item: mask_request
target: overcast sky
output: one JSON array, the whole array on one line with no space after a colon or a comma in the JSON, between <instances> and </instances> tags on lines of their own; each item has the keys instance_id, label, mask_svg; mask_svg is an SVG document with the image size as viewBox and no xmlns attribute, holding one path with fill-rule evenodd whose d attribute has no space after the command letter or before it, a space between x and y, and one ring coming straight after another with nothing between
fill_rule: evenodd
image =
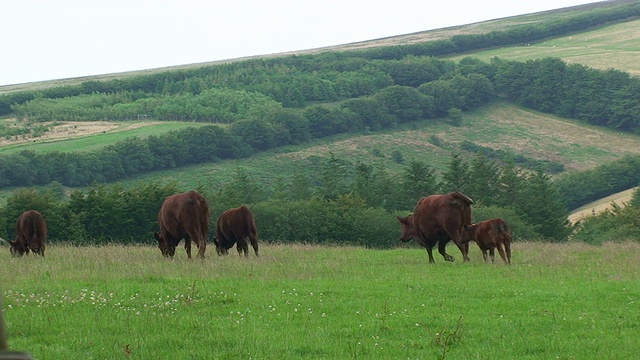
<instances>
[{"instance_id":1,"label":"overcast sky","mask_svg":"<svg viewBox=\"0 0 640 360\"><path fill-rule=\"evenodd\" d=\"M429 1L425 0L336 0L314 1L292 0L107 0L17 0L1 2L0 9L2 14L0 51L0 85L4 85L163 67L323 47L398 35L595 2L575 0L539 0L535 1L495 0L474 1L466 0Z\"/></svg>"}]
</instances>

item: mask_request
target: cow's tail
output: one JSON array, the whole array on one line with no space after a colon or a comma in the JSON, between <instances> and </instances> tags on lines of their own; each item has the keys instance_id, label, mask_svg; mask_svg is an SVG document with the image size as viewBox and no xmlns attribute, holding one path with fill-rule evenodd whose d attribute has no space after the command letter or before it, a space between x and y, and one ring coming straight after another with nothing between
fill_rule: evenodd
<instances>
[{"instance_id":1,"label":"cow's tail","mask_svg":"<svg viewBox=\"0 0 640 360\"><path fill-rule=\"evenodd\" d=\"M508 243L512 242L511 231L509 227L506 222L502 220L498 224L497 229L498 233L502 236L504 243Z\"/></svg>"},{"instance_id":2,"label":"cow's tail","mask_svg":"<svg viewBox=\"0 0 640 360\"><path fill-rule=\"evenodd\" d=\"M37 219L36 215L32 215L27 218L28 222L29 220L29 225L31 228L33 236L32 237L32 241L31 239L32 244L28 244L34 246L38 244L39 244L39 239L42 234L40 234L39 223L36 219Z\"/></svg>"}]
</instances>

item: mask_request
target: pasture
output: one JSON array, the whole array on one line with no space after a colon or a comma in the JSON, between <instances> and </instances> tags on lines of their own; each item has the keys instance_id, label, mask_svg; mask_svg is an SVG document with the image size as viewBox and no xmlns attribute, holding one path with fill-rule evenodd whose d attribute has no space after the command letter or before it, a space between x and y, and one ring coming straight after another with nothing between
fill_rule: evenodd
<instances>
[{"instance_id":1,"label":"pasture","mask_svg":"<svg viewBox=\"0 0 640 360\"><path fill-rule=\"evenodd\" d=\"M640 243L608 243L599 247L575 243L553 244L519 242L513 244L513 265L483 264L479 249L472 243L470 263L461 263L458 249L448 247L458 262L446 264L438 254L434 265L428 265L425 250L411 247L387 250L299 245L261 245L261 257L239 257L234 249L225 257L216 256L213 247L208 247L206 260L187 260L183 247L178 248L175 260L163 259L156 247L111 245L99 247L48 246L46 258L11 258L8 249L0 247L0 276L10 348L29 351L38 359L143 359L160 358L183 359L289 359L312 358L341 359L630 359L636 357L640 348L637 338L640 320Z\"/></svg>"},{"instance_id":2,"label":"pasture","mask_svg":"<svg viewBox=\"0 0 640 360\"><path fill-rule=\"evenodd\" d=\"M51 131L38 138L14 140L3 140L0 144L0 155L15 153L26 150L42 153L55 151L64 152L84 152L98 149L132 137L138 137L142 138L188 127L195 127L209 125L205 123L183 122L168 121L164 122L143 122L137 121L105 122L66 122L54 127Z\"/></svg>"},{"instance_id":3,"label":"pasture","mask_svg":"<svg viewBox=\"0 0 640 360\"><path fill-rule=\"evenodd\" d=\"M467 56L487 61L494 57L510 60L521 61L549 57L555 57L563 59L569 64L580 64L601 70L616 69L627 72L635 76L640 75L640 28L640 20L636 20L602 27L598 29L562 37L544 40L538 43L529 44L522 46L504 47L452 57L453 60L459 60Z\"/></svg>"}]
</instances>

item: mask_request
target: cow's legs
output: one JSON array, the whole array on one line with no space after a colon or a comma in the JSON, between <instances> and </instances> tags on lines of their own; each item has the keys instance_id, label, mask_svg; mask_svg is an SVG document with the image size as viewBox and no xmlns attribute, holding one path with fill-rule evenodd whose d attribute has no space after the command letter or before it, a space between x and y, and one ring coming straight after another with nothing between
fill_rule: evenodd
<instances>
[{"instance_id":1,"label":"cow's legs","mask_svg":"<svg viewBox=\"0 0 640 360\"><path fill-rule=\"evenodd\" d=\"M254 249L254 252L256 256L259 256L258 251L258 240L256 236L252 234L249 236L252 248Z\"/></svg>"},{"instance_id":2,"label":"cow's legs","mask_svg":"<svg viewBox=\"0 0 640 360\"><path fill-rule=\"evenodd\" d=\"M463 261L470 261L470 259L468 255L469 251L469 244L468 242L464 244L460 244L456 242L456 244L460 250L463 257Z\"/></svg>"},{"instance_id":3,"label":"cow's legs","mask_svg":"<svg viewBox=\"0 0 640 360\"><path fill-rule=\"evenodd\" d=\"M497 246L498 251L505 264L507 264L509 263L504 250L502 244L499 243Z\"/></svg>"},{"instance_id":4,"label":"cow's legs","mask_svg":"<svg viewBox=\"0 0 640 360\"><path fill-rule=\"evenodd\" d=\"M207 244L205 239L201 239L198 246L198 257L202 259L206 258L205 257L205 252Z\"/></svg>"},{"instance_id":5,"label":"cow's legs","mask_svg":"<svg viewBox=\"0 0 640 360\"><path fill-rule=\"evenodd\" d=\"M448 261L452 262L456 259L454 257L446 253L446 246L448 241L445 241L441 240L439 241L438 242L438 248L439 252L443 257L446 260L444 261Z\"/></svg>"},{"instance_id":6,"label":"cow's legs","mask_svg":"<svg viewBox=\"0 0 640 360\"><path fill-rule=\"evenodd\" d=\"M427 245L426 249L428 253L429 261L429 263L435 263L432 252L432 247L428 247Z\"/></svg>"},{"instance_id":7,"label":"cow's legs","mask_svg":"<svg viewBox=\"0 0 640 360\"><path fill-rule=\"evenodd\" d=\"M489 259L488 258L487 249L483 248L481 248L482 253L484 262L488 262Z\"/></svg>"},{"instance_id":8,"label":"cow's legs","mask_svg":"<svg viewBox=\"0 0 640 360\"><path fill-rule=\"evenodd\" d=\"M507 263L510 264L511 262L511 254L510 241L509 243L508 241L504 243L505 247L505 250L507 259Z\"/></svg>"},{"instance_id":9,"label":"cow's legs","mask_svg":"<svg viewBox=\"0 0 640 360\"><path fill-rule=\"evenodd\" d=\"M185 239L185 248L188 258L191 259L191 238L190 236L186 236Z\"/></svg>"},{"instance_id":10,"label":"cow's legs","mask_svg":"<svg viewBox=\"0 0 640 360\"><path fill-rule=\"evenodd\" d=\"M237 244L237 250L240 256L244 253L244 256L247 257L248 255L248 246L247 242L245 238L240 238L242 239L238 239Z\"/></svg>"},{"instance_id":11,"label":"cow's legs","mask_svg":"<svg viewBox=\"0 0 640 360\"><path fill-rule=\"evenodd\" d=\"M452 234L451 239L457 246L459 249L463 257L463 261L465 262L470 261L470 259L468 255L469 249L469 243L461 244L461 235L459 231Z\"/></svg>"},{"instance_id":12,"label":"cow's legs","mask_svg":"<svg viewBox=\"0 0 640 360\"><path fill-rule=\"evenodd\" d=\"M495 249L496 248L492 247L489 249L490 259L491 257L491 262L494 263L495 259Z\"/></svg>"}]
</instances>

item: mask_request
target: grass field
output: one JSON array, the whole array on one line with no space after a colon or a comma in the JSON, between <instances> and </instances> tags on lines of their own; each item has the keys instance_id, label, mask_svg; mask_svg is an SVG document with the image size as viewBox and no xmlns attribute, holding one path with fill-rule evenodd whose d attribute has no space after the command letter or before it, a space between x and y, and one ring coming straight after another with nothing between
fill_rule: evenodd
<instances>
[{"instance_id":1,"label":"grass field","mask_svg":"<svg viewBox=\"0 0 640 360\"><path fill-rule=\"evenodd\" d=\"M522 61L540 58L551 57L561 58L570 63L576 63L603 70L616 69L627 72L633 75L640 75L640 20L636 20L602 27L599 29L563 37L546 40L538 43L529 44L525 46L507 47L452 57L455 61L467 56L487 61L494 57L511 60Z\"/></svg>"},{"instance_id":2,"label":"grass field","mask_svg":"<svg viewBox=\"0 0 640 360\"><path fill-rule=\"evenodd\" d=\"M512 266L482 264L479 250L473 246L470 263L445 263L439 255L431 266L423 249L370 250L361 248L294 245L262 245L260 257L216 256L210 247L207 260L188 260L181 248L173 261L162 258L157 248L138 246L70 247L55 244L47 249L47 258L11 258L6 248L0 248L0 274L10 348L29 351L38 359L241 359L634 359L640 350L637 335L640 324L640 244L624 242L597 247L577 244L514 243ZM457 248L448 249L459 260Z\"/></svg>"},{"instance_id":3,"label":"grass field","mask_svg":"<svg viewBox=\"0 0 640 360\"><path fill-rule=\"evenodd\" d=\"M205 123L183 122L131 122L74 122L63 123L63 130L57 131L55 129L41 138L29 139L25 141L4 142L0 147L0 155L14 153L25 150L44 153L56 151L65 152L81 152L94 150L135 136L143 138L153 135L157 135L182 128L209 125ZM88 128L81 131L76 131L78 126ZM89 125L96 124L96 126Z\"/></svg>"}]
</instances>

